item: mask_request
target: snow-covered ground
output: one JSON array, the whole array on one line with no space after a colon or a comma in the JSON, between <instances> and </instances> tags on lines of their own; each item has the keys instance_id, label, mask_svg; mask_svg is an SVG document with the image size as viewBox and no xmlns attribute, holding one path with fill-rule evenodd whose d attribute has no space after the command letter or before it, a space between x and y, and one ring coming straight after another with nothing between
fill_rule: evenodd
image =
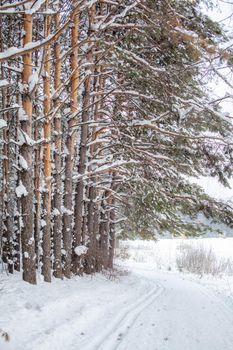
<instances>
[{"instance_id":1,"label":"snow-covered ground","mask_svg":"<svg viewBox=\"0 0 233 350\"><path fill-rule=\"evenodd\" d=\"M219 276L206 276L202 277L177 271L176 263L177 256L189 245L211 247L219 259L233 259L233 238L224 239L182 240L163 239L156 243L137 241L123 243L128 247L121 249L121 253L127 260L116 262L120 265L119 272L92 276L79 277L63 281L54 280L52 284L41 282L36 287L22 282L19 275L10 276L0 273L0 329L8 333L10 338L8 343L0 336L0 350L116 350L184 350L233 350L233 278L223 273Z\"/></svg>"},{"instance_id":2,"label":"snow-covered ground","mask_svg":"<svg viewBox=\"0 0 233 350\"><path fill-rule=\"evenodd\" d=\"M121 243L121 247L126 247L126 254L129 255L127 260L132 262L145 263L155 266L159 270L172 270L176 269L176 259L184 249L189 247L202 248L207 250L212 250L213 253L215 253L218 259L233 259L233 238L229 237L227 238L208 238L186 239L180 239L176 238L172 239L161 239L157 241L144 241L140 240L130 241L125 241ZM124 254L124 248L123 251Z\"/></svg>"}]
</instances>

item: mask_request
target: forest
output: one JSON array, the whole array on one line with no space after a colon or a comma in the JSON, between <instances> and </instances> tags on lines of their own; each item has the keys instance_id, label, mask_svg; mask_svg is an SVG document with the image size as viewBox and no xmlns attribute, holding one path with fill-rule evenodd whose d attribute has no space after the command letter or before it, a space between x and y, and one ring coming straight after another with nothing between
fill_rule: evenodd
<instances>
[{"instance_id":1,"label":"forest","mask_svg":"<svg viewBox=\"0 0 233 350\"><path fill-rule=\"evenodd\" d=\"M227 33L203 11L203 6L211 6L211 1L167 0L0 0L0 237L0 263L10 275L20 270L24 281L36 285L38 274L42 274L45 282L51 282L54 277L59 279L70 278L75 275L91 274L113 268L116 240L129 237L153 238L156 233L168 232L175 236L195 236L206 232L208 225L200 220L200 215L210 222L219 222L233 228L233 205L213 198L189 179L204 176L214 177L227 187L232 174L233 162L232 117L221 110L221 101L233 96L216 97L209 87L209 82L217 77L231 84L221 72L223 66L232 67L233 53Z\"/></svg>"}]
</instances>

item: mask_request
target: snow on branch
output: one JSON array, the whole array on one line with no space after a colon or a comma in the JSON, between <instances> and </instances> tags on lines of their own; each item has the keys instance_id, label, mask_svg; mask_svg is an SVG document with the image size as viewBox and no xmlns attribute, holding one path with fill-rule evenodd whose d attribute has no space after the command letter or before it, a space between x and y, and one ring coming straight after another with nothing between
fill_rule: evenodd
<instances>
[{"instance_id":1,"label":"snow on branch","mask_svg":"<svg viewBox=\"0 0 233 350\"><path fill-rule=\"evenodd\" d=\"M135 160L131 160L129 161L117 161L114 163L104 165L93 171L90 171L83 174L79 174L73 177L74 180L78 180L83 178L87 178L91 176L99 174L103 174L107 173L112 170L125 165L134 164L138 164L139 162Z\"/></svg>"},{"instance_id":2,"label":"snow on branch","mask_svg":"<svg viewBox=\"0 0 233 350\"><path fill-rule=\"evenodd\" d=\"M165 68L161 68L155 67L153 66L144 59L132 52L128 50L120 48L121 47L116 47L117 50L125 54L126 54L127 58L128 58L139 64L144 66L150 69L150 71L152 71L156 73L157 76L158 72L165 72Z\"/></svg>"},{"instance_id":3,"label":"snow on branch","mask_svg":"<svg viewBox=\"0 0 233 350\"><path fill-rule=\"evenodd\" d=\"M173 137L179 137L188 139L193 140L206 140L221 141L223 144L228 145L233 145L233 142L227 140L223 138L215 136L204 135L200 135L196 136L191 134L177 133L179 132L165 130L158 127L150 122L146 120L144 121L136 121L128 126L133 127L140 127L149 128L159 132L166 135Z\"/></svg>"},{"instance_id":4,"label":"snow on branch","mask_svg":"<svg viewBox=\"0 0 233 350\"><path fill-rule=\"evenodd\" d=\"M57 39L63 32L66 27L72 22L74 14L75 14L75 9L80 5L78 4L73 10L71 15L65 23L53 34L48 35L45 39L34 42L29 43L24 46L19 48L15 47L11 47L1 53L0 54L0 62L4 61L10 58L14 58L18 56L24 55L28 53L32 52L45 46Z\"/></svg>"}]
</instances>

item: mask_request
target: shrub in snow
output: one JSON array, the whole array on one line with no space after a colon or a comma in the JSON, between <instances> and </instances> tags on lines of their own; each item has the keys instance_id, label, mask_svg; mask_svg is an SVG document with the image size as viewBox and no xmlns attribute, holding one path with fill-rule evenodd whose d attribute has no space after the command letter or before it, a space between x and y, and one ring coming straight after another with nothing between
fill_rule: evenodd
<instances>
[{"instance_id":1,"label":"shrub in snow","mask_svg":"<svg viewBox=\"0 0 233 350\"><path fill-rule=\"evenodd\" d=\"M125 245L120 245L118 249L117 247L115 250L115 257L120 259L122 260L126 260L130 258L129 247L128 245L124 244Z\"/></svg>"},{"instance_id":2,"label":"shrub in snow","mask_svg":"<svg viewBox=\"0 0 233 350\"><path fill-rule=\"evenodd\" d=\"M8 342L10 339L9 334L6 332L0 329L0 335L4 340Z\"/></svg>"},{"instance_id":3,"label":"shrub in snow","mask_svg":"<svg viewBox=\"0 0 233 350\"><path fill-rule=\"evenodd\" d=\"M102 270L102 274L108 279L112 281L120 281L120 278L126 276L128 276L130 273L130 271L126 269L121 269L123 268L115 265L113 269Z\"/></svg>"},{"instance_id":4,"label":"shrub in snow","mask_svg":"<svg viewBox=\"0 0 233 350\"><path fill-rule=\"evenodd\" d=\"M208 249L203 246L195 247L189 246L185 246L180 249L180 253L176 259L177 268L181 271L185 271L196 274L200 275L209 274L214 275L229 274L233 274L233 263L230 259L222 258L218 258L214 252L210 249Z\"/></svg>"}]
</instances>

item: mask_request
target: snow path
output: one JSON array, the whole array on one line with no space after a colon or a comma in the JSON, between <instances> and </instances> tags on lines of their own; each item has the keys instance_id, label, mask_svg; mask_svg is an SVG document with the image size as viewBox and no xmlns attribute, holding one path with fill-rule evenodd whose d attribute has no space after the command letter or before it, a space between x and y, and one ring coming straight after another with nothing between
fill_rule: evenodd
<instances>
[{"instance_id":1,"label":"snow path","mask_svg":"<svg viewBox=\"0 0 233 350\"><path fill-rule=\"evenodd\" d=\"M196 282L190 281L182 275L160 274L145 269L140 271L137 269L135 273L154 281L162 285L163 290L149 307L143 310L133 324L125 333L123 328L119 329L121 334L118 338L118 343L114 346L110 345L112 340L107 341L97 349L105 350L109 349L114 350L128 350L137 349L160 350L178 350L182 349L195 350L233 350L233 312L222 299L213 294L210 290Z\"/></svg>"},{"instance_id":2,"label":"snow path","mask_svg":"<svg viewBox=\"0 0 233 350\"><path fill-rule=\"evenodd\" d=\"M124 350L233 350L233 310L225 301L225 295L215 295L208 287L190 279L186 275L163 272L156 272L152 267L135 264L131 266L132 274L124 277L119 281L109 281L101 275L79 278L68 281L55 281L51 284L41 283L36 287L28 285L13 277L0 278L0 323L0 327L10 334L11 339L8 344L0 338L0 350Z\"/></svg>"}]
</instances>

